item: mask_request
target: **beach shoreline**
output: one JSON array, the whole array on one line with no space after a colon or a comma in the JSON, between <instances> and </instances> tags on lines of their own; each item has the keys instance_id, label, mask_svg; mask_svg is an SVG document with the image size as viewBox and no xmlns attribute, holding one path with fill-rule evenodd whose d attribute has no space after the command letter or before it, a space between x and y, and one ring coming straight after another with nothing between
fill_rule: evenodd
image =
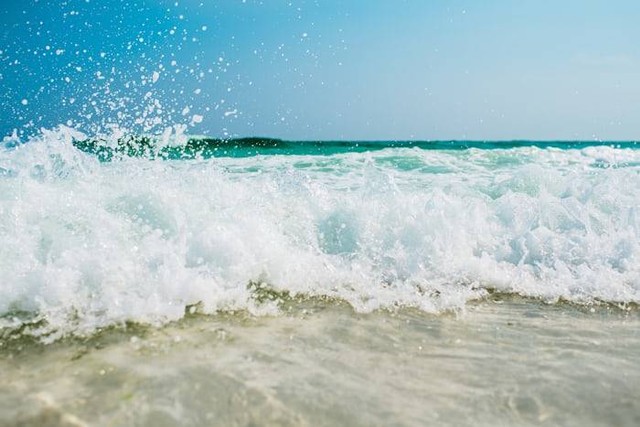
<instances>
[{"instance_id":1,"label":"beach shoreline","mask_svg":"<svg viewBox=\"0 0 640 427\"><path fill-rule=\"evenodd\" d=\"M0 390L0 425L429 425L638 425L640 416L640 369L634 361L640 350L640 310L633 306L623 310L609 305L582 306L562 303L550 304L520 297L492 296L467 304L463 311L434 315L411 309L358 314L348 304L313 300L293 305L279 316L255 317L243 312L214 315L191 315L162 327L131 325L127 328L112 328L85 339L71 338L43 346L28 339L4 341L0 354L0 370L4 376Z\"/></svg>"}]
</instances>

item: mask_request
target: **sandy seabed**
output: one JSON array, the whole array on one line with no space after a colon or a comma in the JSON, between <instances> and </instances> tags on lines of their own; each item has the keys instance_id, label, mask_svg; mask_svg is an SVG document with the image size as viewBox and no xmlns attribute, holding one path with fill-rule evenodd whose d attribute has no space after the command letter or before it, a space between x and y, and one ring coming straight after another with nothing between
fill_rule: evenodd
<instances>
[{"instance_id":1,"label":"sandy seabed","mask_svg":"<svg viewBox=\"0 0 640 427\"><path fill-rule=\"evenodd\" d=\"M409 426L438 425L465 426L640 426L640 309L546 303L514 297L493 297L467 305L464 312L435 315L409 309L359 314L343 303L315 301L295 304L279 317L253 317L244 312L212 316L194 315L160 328L137 326L107 330L85 339L66 339L45 346L23 338L3 338L0 347L0 426L86 425L111 426L219 425L224 426Z\"/></svg>"}]
</instances>

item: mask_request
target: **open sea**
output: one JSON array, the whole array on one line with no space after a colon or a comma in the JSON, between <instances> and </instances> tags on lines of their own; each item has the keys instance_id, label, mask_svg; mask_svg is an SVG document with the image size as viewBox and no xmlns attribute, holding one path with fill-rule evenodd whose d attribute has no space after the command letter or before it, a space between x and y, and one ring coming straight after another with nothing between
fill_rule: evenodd
<instances>
[{"instance_id":1,"label":"open sea","mask_svg":"<svg viewBox=\"0 0 640 427\"><path fill-rule=\"evenodd\" d=\"M640 419L640 142L289 141L261 138L226 140L184 136L91 138L63 126L23 141L6 137L0 149L0 425L255 425L506 426L516 425L637 426Z\"/></svg>"}]
</instances>

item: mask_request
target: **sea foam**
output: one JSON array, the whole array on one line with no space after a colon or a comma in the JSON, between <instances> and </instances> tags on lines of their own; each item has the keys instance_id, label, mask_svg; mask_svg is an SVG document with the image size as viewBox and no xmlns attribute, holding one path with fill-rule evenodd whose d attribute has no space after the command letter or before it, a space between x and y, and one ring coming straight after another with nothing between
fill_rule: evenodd
<instances>
[{"instance_id":1,"label":"sea foam","mask_svg":"<svg viewBox=\"0 0 640 427\"><path fill-rule=\"evenodd\" d=\"M91 333L98 328L130 321L158 324L183 317L186 307L197 303L200 311L247 310L255 314L277 314L277 305L255 297L256 285L291 295L331 297L346 301L359 313L407 305L433 313L463 308L466 302L494 290L553 301L640 303L640 150L601 147L568 150L527 147L493 150L426 151L416 148L392 148L371 152L308 156L300 155L168 161L129 157L106 163L73 147L72 141L84 136L65 128L47 132L23 144L11 142L0 153L0 326L17 327L36 322L25 332L51 336Z\"/></svg>"}]
</instances>

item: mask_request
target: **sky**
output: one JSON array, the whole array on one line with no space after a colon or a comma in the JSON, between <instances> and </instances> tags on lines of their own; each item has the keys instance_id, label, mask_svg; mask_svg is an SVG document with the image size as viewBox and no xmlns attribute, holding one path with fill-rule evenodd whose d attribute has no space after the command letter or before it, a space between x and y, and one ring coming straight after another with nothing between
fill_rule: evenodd
<instances>
[{"instance_id":1,"label":"sky","mask_svg":"<svg viewBox=\"0 0 640 427\"><path fill-rule=\"evenodd\" d=\"M409 140L467 139L640 140L640 2L633 0L519 0L314 0L5 0L0 6L0 135L28 135L63 124L92 134L117 127L144 133L157 133L172 125L184 125L189 133L219 137L264 136L294 139Z\"/></svg>"}]
</instances>

